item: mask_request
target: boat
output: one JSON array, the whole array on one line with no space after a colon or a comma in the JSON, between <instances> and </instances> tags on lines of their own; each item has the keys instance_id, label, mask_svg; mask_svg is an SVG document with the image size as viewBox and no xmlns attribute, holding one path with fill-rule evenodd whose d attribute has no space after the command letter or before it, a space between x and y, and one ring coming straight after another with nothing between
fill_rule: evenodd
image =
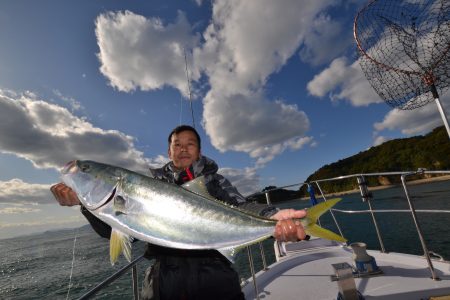
<instances>
[{"instance_id":1,"label":"boat","mask_svg":"<svg viewBox=\"0 0 450 300\"><path fill-rule=\"evenodd\" d=\"M413 299L450 299L450 262L446 260L440 255L429 250L424 238L417 216L418 213L443 214L450 213L448 210L416 210L407 185L407 178L411 176L424 175L449 174L444 171L428 171L420 169L414 172L398 172L362 174L357 174L321 180L309 183L316 185L325 201L327 197L322 193L321 184L325 182L355 178L358 184L362 200L367 203L368 209L356 211L333 209L331 212L340 232L340 227L334 214L338 212L351 214L360 213L367 213L371 215L381 250L366 250L365 241L349 244L325 240L319 238L291 243L281 243L275 242L274 246L276 257L276 262L255 274L244 283L243 291L247 299L347 299L390 299L394 300ZM412 216L424 255L415 255L386 251L376 216L380 213L394 213L405 212ZM371 203L372 195L365 179L372 176L396 176L400 177L405 197L409 206L409 210L374 210Z\"/></svg>"},{"instance_id":2,"label":"boat","mask_svg":"<svg viewBox=\"0 0 450 300\"><path fill-rule=\"evenodd\" d=\"M450 214L450 210L440 209L415 209L414 197L410 191L410 178L450 175L450 171L430 171L420 169L412 172L383 172L363 174L355 174L319 180L295 185L301 186L316 187L323 202L330 198L321 188L325 183L340 180L355 180L358 190L358 196L366 205L368 209L350 210L334 208L329 212L340 234L345 236L341 225L338 221L337 214L368 214L374 226L379 247L369 250L364 240L349 244L315 238L305 241L282 243L274 242L275 263L266 265L264 249L260 243L262 270L256 272L254 264L255 256L248 246L247 253L252 276L242 282L242 291L247 299L339 299L400 299L415 299L446 300L450 299L450 262L437 253L430 251L425 238L417 215L424 213L434 215ZM401 213L409 215L413 221L414 230L420 242L414 246L422 255L386 251L378 215L391 213ZM374 209L372 203L374 201L371 189L368 185L368 177L397 177L409 209ZM87 299L132 268L134 298L139 299L136 265L144 257L140 256L79 299ZM269 204L270 195L274 190L263 191ZM316 201L315 193L311 193L311 201ZM290 185L278 189L294 186Z\"/></svg>"}]
</instances>

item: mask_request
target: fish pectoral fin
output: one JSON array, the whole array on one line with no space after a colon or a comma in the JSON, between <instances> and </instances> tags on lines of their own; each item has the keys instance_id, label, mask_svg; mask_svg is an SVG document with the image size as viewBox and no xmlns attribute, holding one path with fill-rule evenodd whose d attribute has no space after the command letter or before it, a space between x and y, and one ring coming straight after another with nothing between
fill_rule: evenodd
<instances>
[{"instance_id":1,"label":"fish pectoral fin","mask_svg":"<svg viewBox=\"0 0 450 300\"><path fill-rule=\"evenodd\" d=\"M127 210L126 207L127 201L126 197L123 196L119 194L114 195L114 199L113 208L116 214L117 215L122 214L126 214Z\"/></svg>"},{"instance_id":2,"label":"fish pectoral fin","mask_svg":"<svg viewBox=\"0 0 450 300\"><path fill-rule=\"evenodd\" d=\"M117 260L121 252L122 252L126 259L130 262L131 262L131 244L132 238L129 236L115 229L112 229L110 240L110 261L113 266Z\"/></svg>"},{"instance_id":3,"label":"fish pectoral fin","mask_svg":"<svg viewBox=\"0 0 450 300\"><path fill-rule=\"evenodd\" d=\"M183 184L182 187L194 193L210 199L214 199L215 201L215 198L210 195L205 184L205 180L204 176L201 176L194 179Z\"/></svg>"},{"instance_id":4,"label":"fish pectoral fin","mask_svg":"<svg viewBox=\"0 0 450 300\"><path fill-rule=\"evenodd\" d=\"M308 218L309 219L311 223L316 223L318 218L332 207L338 202L342 199L340 198L336 198L321 202L307 209L307 214L306 218Z\"/></svg>"},{"instance_id":5,"label":"fish pectoral fin","mask_svg":"<svg viewBox=\"0 0 450 300\"><path fill-rule=\"evenodd\" d=\"M224 248L220 249L217 249L218 253L219 252L232 263L235 263L235 259L238 251L238 249L234 248Z\"/></svg>"},{"instance_id":6,"label":"fish pectoral fin","mask_svg":"<svg viewBox=\"0 0 450 300\"><path fill-rule=\"evenodd\" d=\"M327 229L321 227L315 224L309 224L305 229L305 233L309 235L315 236L317 237L340 242L346 242L347 240L343 237Z\"/></svg>"}]
</instances>

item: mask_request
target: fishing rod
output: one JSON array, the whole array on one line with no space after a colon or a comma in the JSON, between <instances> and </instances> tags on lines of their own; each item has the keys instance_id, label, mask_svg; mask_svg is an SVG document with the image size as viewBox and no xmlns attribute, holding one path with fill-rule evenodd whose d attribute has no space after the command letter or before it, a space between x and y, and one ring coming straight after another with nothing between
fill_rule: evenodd
<instances>
[{"instance_id":1,"label":"fishing rod","mask_svg":"<svg viewBox=\"0 0 450 300\"><path fill-rule=\"evenodd\" d=\"M193 128L195 129L195 125L194 114L192 104L192 96L190 84L189 72L188 69L186 51L184 47L183 50L184 52L185 68L186 77L187 81L188 91L190 106L192 121Z\"/></svg>"}]
</instances>

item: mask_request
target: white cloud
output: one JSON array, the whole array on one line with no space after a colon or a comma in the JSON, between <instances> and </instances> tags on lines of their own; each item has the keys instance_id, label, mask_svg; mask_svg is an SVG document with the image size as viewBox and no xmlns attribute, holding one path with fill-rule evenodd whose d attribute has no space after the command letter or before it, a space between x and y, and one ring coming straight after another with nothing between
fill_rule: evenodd
<instances>
[{"instance_id":1,"label":"white cloud","mask_svg":"<svg viewBox=\"0 0 450 300\"><path fill-rule=\"evenodd\" d=\"M198 41L197 37L191 34L191 27L184 14L180 12L174 24L165 25L160 18L146 18L128 11L123 12L110 12L99 15L96 21L96 36L100 51L98 55L101 65L100 70L109 80L111 85L121 91L129 92L139 88L145 91L159 89L166 85L178 88L186 97L188 93L185 70L184 49L185 47L190 70L189 76L193 80L197 80L200 76L199 70L195 66L188 50L193 48Z\"/></svg>"},{"instance_id":2,"label":"white cloud","mask_svg":"<svg viewBox=\"0 0 450 300\"><path fill-rule=\"evenodd\" d=\"M353 37L349 30L344 31L341 23L336 20L333 20L329 15L321 14L313 22L309 28L311 32L305 35L304 42L299 53L302 61L313 65L317 65L328 62L332 59L338 56L350 46L353 42ZM323 45L332 45L332 47L328 47Z\"/></svg>"},{"instance_id":3,"label":"white cloud","mask_svg":"<svg viewBox=\"0 0 450 300\"><path fill-rule=\"evenodd\" d=\"M247 168L243 170L242 169L226 168L221 168L218 172L229 180L230 180L232 184L236 187L241 194L245 196L251 194L260 190L260 178L257 174L255 168Z\"/></svg>"},{"instance_id":4,"label":"white cloud","mask_svg":"<svg viewBox=\"0 0 450 300\"><path fill-rule=\"evenodd\" d=\"M217 92L225 93L230 90L232 94L237 94L261 87L265 82L270 74L279 71L289 58L294 54L309 31L310 26L321 11L335 2L330 0L308 1L287 0L283 1L246 1L234 0L232 1L215 1L213 8L213 20L203 35L205 42L200 49L194 49L194 56L199 57L196 61L203 62L212 89Z\"/></svg>"},{"instance_id":5,"label":"white cloud","mask_svg":"<svg viewBox=\"0 0 450 300\"><path fill-rule=\"evenodd\" d=\"M63 95L60 91L55 89L54 91L53 89L53 93L60 99L69 104L69 105L73 112L79 110L84 109L84 108L79 101L78 101L72 97Z\"/></svg>"},{"instance_id":6,"label":"white cloud","mask_svg":"<svg viewBox=\"0 0 450 300\"><path fill-rule=\"evenodd\" d=\"M328 94L332 101L344 100L348 101L354 106L367 106L373 103L382 103L383 101L375 92L365 77L359 65L358 61L349 64L347 58L343 57L334 59L330 65L330 66L317 75L307 84L307 88L310 94L318 97L322 97Z\"/></svg>"},{"instance_id":7,"label":"white cloud","mask_svg":"<svg viewBox=\"0 0 450 300\"><path fill-rule=\"evenodd\" d=\"M384 130L398 130L402 133L409 136L423 134L427 133L436 127L444 125L437 108L432 102L431 104L412 110L403 110L393 109L384 117L383 121L374 124L374 127L378 132Z\"/></svg>"},{"instance_id":8,"label":"white cloud","mask_svg":"<svg viewBox=\"0 0 450 300\"><path fill-rule=\"evenodd\" d=\"M228 1L213 1L212 6L212 19L203 34L203 39L192 33L192 29L182 12L172 24L165 24L159 18L148 18L129 12L106 13L99 16L96 22L96 33L100 51L101 70L113 86L120 90L129 92L139 88L143 90L153 90L168 86L175 87L186 96L187 92L183 47L187 48L190 77L194 84L205 87L205 82L199 82L203 77L209 84L204 100L203 125L214 146L221 151L231 150L257 154L260 147L273 147L272 153L280 153L275 149L286 149L288 144L303 137L309 128L309 122L305 113L295 106L287 104L279 99L268 99L264 93L264 85L271 74L278 72L299 49L305 41L302 54L315 64L327 60L331 51L315 51L319 47L318 36L332 40L339 35L338 23L321 13L338 2L334 0L300 1L294 0L272 1L267 0L251 1L232 0ZM267 162L271 156L257 157ZM311 24L316 24L313 31Z\"/></svg>"},{"instance_id":9,"label":"white cloud","mask_svg":"<svg viewBox=\"0 0 450 300\"><path fill-rule=\"evenodd\" d=\"M15 178L8 181L0 181L0 203L23 204L27 203L30 204L35 204L54 203L55 201L50 191L50 185L42 184L37 184L29 183L25 182L20 179ZM10 213L16 209L27 209L25 208L16 208L10 210ZM0 213L7 213L3 210L0 210Z\"/></svg>"},{"instance_id":10,"label":"white cloud","mask_svg":"<svg viewBox=\"0 0 450 300\"><path fill-rule=\"evenodd\" d=\"M142 152L138 151L134 146L134 138L116 130L104 130L96 127L71 113L65 108L41 100L37 100L24 95L15 99L6 96L0 91L0 143L0 152L9 153L28 160L37 168L60 168L67 162L74 159L87 159L104 162L140 171L145 171L146 166L155 165L153 161L144 157Z\"/></svg>"},{"instance_id":11,"label":"white cloud","mask_svg":"<svg viewBox=\"0 0 450 300\"><path fill-rule=\"evenodd\" d=\"M0 214L15 214L32 213L41 211L42 210L37 208L26 206L27 207L21 206L10 206L12 207L8 207L2 208L0 210ZM1 182L0 184L1 186Z\"/></svg>"},{"instance_id":12,"label":"white cloud","mask_svg":"<svg viewBox=\"0 0 450 300\"><path fill-rule=\"evenodd\" d=\"M303 136L309 127L309 121L305 113L297 109L296 105L287 105L280 101L270 102L258 94L246 95L237 95L227 98L221 98L210 93L205 97L204 118L204 126L211 138L212 144L218 149L222 151L231 150L247 152L253 157L260 157L263 153L263 148L268 147L275 148L282 147L282 144L292 139Z\"/></svg>"},{"instance_id":13,"label":"white cloud","mask_svg":"<svg viewBox=\"0 0 450 300\"><path fill-rule=\"evenodd\" d=\"M55 201L53 197L50 192L50 185L44 184L37 184L25 182L20 179L15 178L8 181L0 181L0 203L22 204L25 203L33 204L54 203Z\"/></svg>"},{"instance_id":14,"label":"white cloud","mask_svg":"<svg viewBox=\"0 0 450 300\"><path fill-rule=\"evenodd\" d=\"M383 136L376 136L374 141L373 146L377 146L382 144L387 141L391 139L390 138Z\"/></svg>"}]
</instances>

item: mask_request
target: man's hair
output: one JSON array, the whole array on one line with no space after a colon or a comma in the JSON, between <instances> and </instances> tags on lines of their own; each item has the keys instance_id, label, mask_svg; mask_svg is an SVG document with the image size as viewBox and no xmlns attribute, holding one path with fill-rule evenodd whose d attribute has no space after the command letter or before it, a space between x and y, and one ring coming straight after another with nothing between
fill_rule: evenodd
<instances>
[{"instance_id":1,"label":"man's hair","mask_svg":"<svg viewBox=\"0 0 450 300\"><path fill-rule=\"evenodd\" d=\"M178 134L184 131L190 131L194 133L197 139L199 149L201 149L201 140L199 135L197 131L192 127L188 125L180 125L173 129L169 135L168 139L168 143L169 147L170 147L172 135L174 134Z\"/></svg>"}]
</instances>

